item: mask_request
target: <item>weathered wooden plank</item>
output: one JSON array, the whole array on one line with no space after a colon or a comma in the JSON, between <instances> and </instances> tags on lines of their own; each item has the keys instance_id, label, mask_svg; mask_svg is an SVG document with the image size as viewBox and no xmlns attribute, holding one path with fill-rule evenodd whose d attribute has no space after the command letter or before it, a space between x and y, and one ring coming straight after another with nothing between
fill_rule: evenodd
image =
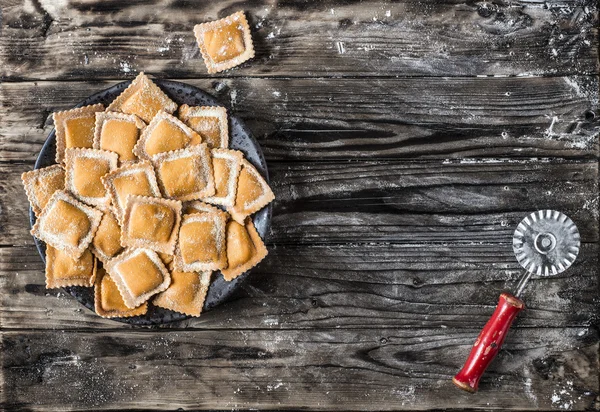
<instances>
[{"instance_id":1,"label":"weathered wooden plank","mask_svg":"<svg viewBox=\"0 0 600 412\"><path fill-rule=\"evenodd\" d=\"M588 324L596 312L598 215L597 162L536 163L508 161L488 162L347 162L271 164L271 177L276 196L272 232L269 237L270 255L233 303L196 321L185 323L191 327L253 328L258 327L310 328L327 326L353 327L379 324L383 327L450 325L461 327L469 326L474 319L483 325L490 311L474 314L471 304L491 309L501 289L513 287L521 271L512 253L511 238L514 227L526 213L541 207L554 208L571 215L581 230L585 244L576 267L562 277L540 280L531 289L538 291L528 296L530 311L523 321L524 326L567 326ZM0 187L3 191L0 218L4 247L0 249L0 307L6 308L0 322L4 327L47 328L110 326L115 323L100 319L60 292L46 291L43 285L43 268L28 232L27 204L18 177L29 165L5 164L0 169ZM348 308L347 302L362 302L353 311Z\"/></svg>"},{"instance_id":2,"label":"weathered wooden plank","mask_svg":"<svg viewBox=\"0 0 600 412\"><path fill-rule=\"evenodd\" d=\"M245 118L265 149L277 197L269 255L230 303L195 320L168 326L174 330L132 331L116 323L98 318L62 292L44 290L43 269L27 231L25 199L17 180L21 171L29 169L49 129L48 113L69 106L112 82L55 82L0 84L0 335L0 409L31 410L71 409L104 410L176 408L363 409L497 408L502 409L594 409L598 393L598 96L597 5L591 1L526 1L497 4L457 1L345 2L203 2L156 0L148 2L47 1L3 2L0 35L0 79L101 79L132 77L141 68L169 78L206 76L190 31L198 16L209 20L241 8L249 11L258 53L255 61L224 75L247 78L193 80ZM557 277L533 280L524 297L528 306L482 386L486 396L470 397L450 388L448 380L460 366L478 329L487 319L501 289L513 287L521 271L509 247L513 227L526 212L543 207L559 208L575 218L585 242L575 267ZM555 78L464 78L470 75L563 76ZM436 158L434 162L364 161L377 158ZM526 159L532 157L587 158L582 162ZM449 79L393 79L410 76L460 76ZM311 160L364 158L359 162L307 162ZM489 157L524 157L523 162ZM74 381L79 390L66 393Z\"/></svg>"},{"instance_id":3,"label":"weathered wooden plank","mask_svg":"<svg viewBox=\"0 0 600 412\"><path fill-rule=\"evenodd\" d=\"M243 118L259 141L269 160L407 158L508 157L597 157L600 116L598 112L598 76L576 76L553 78L418 78L394 79L251 79L185 80L215 95L234 114ZM115 82L34 82L6 83L0 84L0 161L33 161L50 129L49 116L51 112L72 107L86 97L110 86Z\"/></svg>"},{"instance_id":4,"label":"weathered wooden plank","mask_svg":"<svg viewBox=\"0 0 600 412\"><path fill-rule=\"evenodd\" d=\"M218 18L240 9L246 10L250 18L257 55L254 61L223 76L383 76L410 75L442 76L489 75L536 75L595 74L598 70L598 17L596 1L552 1L476 2L451 0L441 1L359 2L355 1L279 2L273 0L250 2L199 2L158 0L142 2L62 1L43 0L5 5L3 9L3 26L0 36L0 79L61 79L124 78L139 70L146 70L168 77L196 77L207 75L192 32L193 24Z\"/></svg>"},{"instance_id":5,"label":"weathered wooden plank","mask_svg":"<svg viewBox=\"0 0 600 412\"><path fill-rule=\"evenodd\" d=\"M271 233L268 240L270 244L305 244L386 242L415 244L440 243L510 243L514 229L524 216L540 208L557 209L569 215L578 226L584 242L598 242L598 162L552 162L493 160L488 159L481 161L432 161L414 162L390 161L270 163L271 184L276 196ZM2 164L0 168L0 229L3 233L1 245L31 245L27 201L20 179L21 173L31 169L31 164Z\"/></svg>"},{"instance_id":6,"label":"weathered wooden plank","mask_svg":"<svg viewBox=\"0 0 600 412\"><path fill-rule=\"evenodd\" d=\"M374 312L385 326L445 324L468 326L473 319L470 305L493 306L501 289L513 286L521 271L512 254L511 239L513 228L526 213L541 207L560 209L572 216L580 228L585 246L578 262L582 267L562 277L540 281L528 303L533 303L529 326L588 324L596 311L598 215L597 162L536 163L510 161L488 162L347 162L272 164L271 177L276 196L272 233L269 239L271 254L256 274L236 303L217 313L209 324L247 328L284 324L288 327L322 327L346 319L341 326L371 325ZM34 327L55 328L113 324L96 317L62 295L44 290L41 263L33 247L28 228L26 199L18 182L21 171L28 165L12 164L0 168L5 193L1 219L5 245L23 245L0 249L5 294L0 306L10 308L1 322L7 327ZM364 305L350 316L345 302L358 302ZM479 314L478 321L483 325L488 312ZM430 307L425 320L417 314ZM403 308L396 314L390 315L390 308ZM208 318L203 317L198 324L203 328Z\"/></svg>"},{"instance_id":7,"label":"weathered wooden plank","mask_svg":"<svg viewBox=\"0 0 600 412\"><path fill-rule=\"evenodd\" d=\"M510 243L487 245L475 243L458 245L373 245L271 246L269 256L253 272L240 291L229 302L197 319L166 326L176 327L250 330L264 328L288 329L441 327L470 328L474 325L483 326L492 312L501 291L514 288L523 271L515 260ZM93 327L129 327L97 317L61 290L45 290L43 268L35 247L22 247L0 248L0 325L5 328L24 329L36 328L56 330ZM515 327L592 327L597 322L598 258L598 244L584 244L575 265L562 275L532 280L524 296L527 308L516 323Z\"/></svg>"},{"instance_id":8,"label":"weathered wooden plank","mask_svg":"<svg viewBox=\"0 0 600 412\"><path fill-rule=\"evenodd\" d=\"M377 241L406 243L433 242L510 242L514 229L520 220L531 211L541 208L562 210L573 218L580 228L584 241L598 241L598 168L596 162L571 163L496 161L488 159L481 161L466 160L454 162L340 162L273 164L270 168L272 185L277 197L274 209L274 242L316 242L323 243L357 239L362 242Z\"/></svg>"},{"instance_id":9,"label":"weathered wooden plank","mask_svg":"<svg viewBox=\"0 0 600 412\"><path fill-rule=\"evenodd\" d=\"M598 393L598 332L581 329L523 329L514 331L508 337L503 350L482 380L480 396L472 396L452 387L450 379L462 365L477 330L434 329L404 330L391 329L342 331L334 329L319 331L228 331L112 332L108 331L44 333L3 332L4 376L3 407L17 411L134 409L139 410L170 409L228 409L232 408L297 409L366 410L459 408L540 409L563 408L580 411L591 408Z\"/></svg>"}]
</instances>

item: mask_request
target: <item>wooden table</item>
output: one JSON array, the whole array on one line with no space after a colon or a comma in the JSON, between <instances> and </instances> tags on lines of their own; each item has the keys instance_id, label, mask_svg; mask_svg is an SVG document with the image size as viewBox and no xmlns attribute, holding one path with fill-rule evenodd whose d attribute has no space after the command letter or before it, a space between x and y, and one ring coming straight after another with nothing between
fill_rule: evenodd
<instances>
[{"instance_id":1,"label":"wooden table","mask_svg":"<svg viewBox=\"0 0 600 412\"><path fill-rule=\"evenodd\" d=\"M2 410L244 409L248 408L361 410L465 408L505 410L598 409L599 380L598 217L598 11L592 0L529 0L493 3L449 0L396 1L252 1L0 0L2 24L0 35L0 245L1 405ZM51 112L71 107L94 92L136 75L141 69L159 78L177 79L204 88L246 121L266 153L276 199L268 256L231 301L195 320L153 329L134 328L96 316L62 291L45 289L42 263L29 233L26 199L19 174L30 169L51 127ZM524 215L541 208L557 209L573 217L584 241L577 263L562 275L532 280L524 296L528 309L521 314L475 396L456 390L450 381L465 359L478 332L492 312L500 292L514 286L522 272L511 250L512 231ZM221 75L207 75L191 30L196 23L218 18L242 8L249 14L257 54L253 61Z\"/></svg>"}]
</instances>

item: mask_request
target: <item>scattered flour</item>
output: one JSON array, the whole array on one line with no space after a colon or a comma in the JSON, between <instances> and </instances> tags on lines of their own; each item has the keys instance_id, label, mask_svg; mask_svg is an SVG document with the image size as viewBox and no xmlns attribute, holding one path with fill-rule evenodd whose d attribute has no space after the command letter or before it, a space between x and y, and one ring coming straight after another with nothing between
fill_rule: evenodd
<instances>
[{"instance_id":1,"label":"scattered flour","mask_svg":"<svg viewBox=\"0 0 600 412\"><path fill-rule=\"evenodd\" d=\"M558 389L555 389L551 397L551 401L553 406L559 409L566 410L571 410L578 400L582 400L582 396L575 398L573 392L574 386L572 380L567 380L565 384L561 385Z\"/></svg>"},{"instance_id":2,"label":"scattered flour","mask_svg":"<svg viewBox=\"0 0 600 412\"><path fill-rule=\"evenodd\" d=\"M270 326L275 326L279 325L279 320L275 318L271 317L266 317L268 318L263 319L262 323L265 325Z\"/></svg>"},{"instance_id":3,"label":"scattered flour","mask_svg":"<svg viewBox=\"0 0 600 412\"><path fill-rule=\"evenodd\" d=\"M414 386L409 386L400 389L396 389L392 390L392 394L401 400L401 404L404 406L406 404L410 404L414 403L416 397L415 395L415 391L416 391Z\"/></svg>"},{"instance_id":4,"label":"scattered flour","mask_svg":"<svg viewBox=\"0 0 600 412\"><path fill-rule=\"evenodd\" d=\"M595 196L590 199L587 199L584 203L582 207L583 210L587 210L590 213L597 219L598 219L599 206L600 200L599 196Z\"/></svg>"},{"instance_id":5,"label":"scattered flour","mask_svg":"<svg viewBox=\"0 0 600 412\"><path fill-rule=\"evenodd\" d=\"M120 68L123 73L130 73L132 70L132 68L129 62L123 61L119 63L120 67Z\"/></svg>"},{"instance_id":6,"label":"scattered flour","mask_svg":"<svg viewBox=\"0 0 600 412\"><path fill-rule=\"evenodd\" d=\"M573 404L573 400L571 399L564 399L563 396L567 395L567 391L563 389L557 392L556 389L553 393L552 398L551 396L552 405L557 407L560 409L568 410L572 409Z\"/></svg>"},{"instance_id":7,"label":"scattered flour","mask_svg":"<svg viewBox=\"0 0 600 412\"><path fill-rule=\"evenodd\" d=\"M228 86L223 82L215 82L217 83L213 86L215 90L215 91L220 92L226 88Z\"/></svg>"},{"instance_id":8,"label":"scattered flour","mask_svg":"<svg viewBox=\"0 0 600 412\"><path fill-rule=\"evenodd\" d=\"M556 116L552 116L550 125L549 126L545 131L544 134L547 136L555 136L556 134L553 130L555 124L560 121L558 117Z\"/></svg>"},{"instance_id":9,"label":"scattered flour","mask_svg":"<svg viewBox=\"0 0 600 412\"><path fill-rule=\"evenodd\" d=\"M232 89L230 93L230 104L233 109L236 104L237 104L237 91L236 89Z\"/></svg>"},{"instance_id":10,"label":"scattered flour","mask_svg":"<svg viewBox=\"0 0 600 412\"><path fill-rule=\"evenodd\" d=\"M525 377L524 388L524 392L527 397L534 403L535 407L538 407L538 401L537 397L534 392L532 386L532 378L531 380L529 369L525 368L523 370L523 374Z\"/></svg>"},{"instance_id":11,"label":"scattered flour","mask_svg":"<svg viewBox=\"0 0 600 412\"><path fill-rule=\"evenodd\" d=\"M276 383L272 384L267 384L266 388L268 393L269 392L270 392L278 389L284 385L282 381L280 380L279 379ZM284 389L288 390L288 388L286 386Z\"/></svg>"},{"instance_id":12,"label":"scattered flour","mask_svg":"<svg viewBox=\"0 0 600 412\"><path fill-rule=\"evenodd\" d=\"M589 101L592 106L597 106L599 103L599 94L596 83L594 81L590 81L587 77L583 76L570 76L564 78L565 83L570 86L574 95Z\"/></svg>"}]
</instances>

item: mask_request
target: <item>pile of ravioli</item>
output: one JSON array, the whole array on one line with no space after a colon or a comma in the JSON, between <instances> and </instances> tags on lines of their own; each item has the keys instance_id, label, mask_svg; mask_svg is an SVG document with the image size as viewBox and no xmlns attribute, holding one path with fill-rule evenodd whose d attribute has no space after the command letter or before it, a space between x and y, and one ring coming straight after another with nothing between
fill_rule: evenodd
<instances>
[{"instance_id":1,"label":"pile of ravioli","mask_svg":"<svg viewBox=\"0 0 600 412\"><path fill-rule=\"evenodd\" d=\"M251 215L263 208L274 199L273 193L263 177L241 152L229 149L228 117L225 108L179 106L145 75L141 73L106 109L100 104L54 113L56 136L56 165L23 173L22 178L31 207L37 218L31 233L46 244L46 288L73 286L95 287L95 312L102 317L128 317L146 314L150 304L192 316L200 316L213 272L219 271L228 282L256 265L267 255L267 250L252 221Z\"/></svg>"}]
</instances>

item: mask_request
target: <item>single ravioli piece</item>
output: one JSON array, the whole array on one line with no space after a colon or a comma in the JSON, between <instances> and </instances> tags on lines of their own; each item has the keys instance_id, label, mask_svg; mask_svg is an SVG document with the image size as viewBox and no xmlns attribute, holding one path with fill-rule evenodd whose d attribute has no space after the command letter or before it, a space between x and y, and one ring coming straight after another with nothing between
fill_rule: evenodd
<instances>
[{"instance_id":1,"label":"single ravioli piece","mask_svg":"<svg viewBox=\"0 0 600 412\"><path fill-rule=\"evenodd\" d=\"M64 189L65 176L65 172L62 166L58 165L53 165L48 167L25 172L21 176L28 200L34 213L38 217L52 195L58 190Z\"/></svg>"},{"instance_id":2,"label":"single ravioli piece","mask_svg":"<svg viewBox=\"0 0 600 412\"><path fill-rule=\"evenodd\" d=\"M71 148L65 151L65 166L66 172L65 187L77 198L87 204L95 206L105 211L110 206L110 198L102 182L101 178L110 172L116 169L118 165L118 154L104 150Z\"/></svg>"},{"instance_id":3,"label":"single ravioli piece","mask_svg":"<svg viewBox=\"0 0 600 412\"><path fill-rule=\"evenodd\" d=\"M212 271L199 273L189 272L171 271L171 283L168 289L156 295L153 300L153 305L171 310L191 316L197 317L201 314L210 283Z\"/></svg>"},{"instance_id":4,"label":"single ravioli piece","mask_svg":"<svg viewBox=\"0 0 600 412\"><path fill-rule=\"evenodd\" d=\"M275 197L271 189L266 181L252 164L243 158L242 167L238 178L236 198L234 206L227 208L233 219L243 225L245 218L251 214L256 212L272 201Z\"/></svg>"},{"instance_id":5,"label":"single ravioli piece","mask_svg":"<svg viewBox=\"0 0 600 412\"><path fill-rule=\"evenodd\" d=\"M63 189L55 192L46 205L31 231L32 235L61 251L65 253L73 259L79 259L91 243L102 217L102 212L80 202Z\"/></svg>"},{"instance_id":6,"label":"single ravioli piece","mask_svg":"<svg viewBox=\"0 0 600 412\"><path fill-rule=\"evenodd\" d=\"M181 219L182 204L178 201L152 197L128 195L121 237L121 243L127 247L145 248L167 254L173 254Z\"/></svg>"},{"instance_id":7,"label":"single ravioli piece","mask_svg":"<svg viewBox=\"0 0 600 412\"><path fill-rule=\"evenodd\" d=\"M267 256L267 250L251 219L248 219L244 226L235 221L228 222L226 230L227 253L228 267L221 270L225 280L230 281L255 266Z\"/></svg>"},{"instance_id":8,"label":"single ravioli piece","mask_svg":"<svg viewBox=\"0 0 600 412\"><path fill-rule=\"evenodd\" d=\"M221 19L216 21L199 24L194 27L194 31L196 39L209 73L215 73L229 69L238 65L254 57L254 50L249 26L243 10Z\"/></svg>"},{"instance_id":9,"label":"single ravioli piece","mask_svg":"<svg viewBox=\"0 0 600 412\"><path fill-rule=\"evenodd\" d=\"M242 167L243 156L241 152L233 150L221 149L212 149L212 161L215 184L215 195L204 199L205 202L220 205L226 207L233 207L235 203L237 191L239 175Z\"/></svg>"},{"instance_id":10,"label":"single ravioli piece","mask_svg":"<svg viewBox=\"0 0 600 412\"><path fill-rule=\"evenodd\" d=\"M46 249L46 264L45 268L46 284L47 289L71 286L80 286L89 287L93 286L96 273L96 260L88 249L85 250L81 257L74 259L67 254L47 244Z\"/></svg>"},{"instance_id":11,"label":"single ravioli piece","mask_svg":"<svg viewBox=\"0 0 600 412\"><path fill-rule=\"evenodd\" d=\"M167 289L171 280L169 272L158 255L154 251L147 249L130 249L125 251L110 261L106 265L106 269L117 286L125 304L129 309L134 309L141 305L154 295Z\"/></svg>"},{"instance_id":12,"label":"single ravioli piece","mask_svg":"<svg viewBox=\"0 0 600 412\"><path fill-rule=\"evenodd\" d=\"M229 140L227 111L224 107L202 106L190 106L184 104L179 107L178 114L179 119L200 135L203 142L207 144L210 148L228 148Z\"/></svg>"},{"instance_id":13,"label":"single ravioli piece","mask_svg":"<svg viewBox=\"0 0 600 412\"><path fill-rule=\"evenodd\" d=\"M110 197L112 204L112 208L119 223L122 224L126 204L127 196L132 195L137 195L155 197L160 197L161 194L152 165L148 162L140 162L138 163L126 164L106 175L101 179Z\"/></svg>"},{"instance_id":14,"label":"single ravioli piece","mask_svg":"<svg viewBox=\"0 0 600 412\"><path fill-rule=\"evenodd\" d=\"M213 212L195 213L183 216L175 251L174 266L176 270L187 272L199 272L216 270L221 269L227 266L226 248L225 239L225 228L227 220L227 214L221 211Z\"/></svg>"},{"instance_id":15,"label":"single ravioli piece","mask_svg":"<svg viewBox=\"0 0 600 412\"><path fill-rule=\"evenodd\" d=\"M146 125L140 118L135 115L116 112L96 112L95 133L93 147L97 149L112 151L118 155L120 163L124 163L136 161L138 159L132 151Z\"/></svg>"},{"instance_id":16,"label":"single ravioli piece","mask_svg":"<svg viewBox=\"0 0 600 412\"><path fill-rule=\"evenodd\" d=\"M129 114L134 114L148 124L160 110L169 113L174 113L178 105L174 102L154 83L141 71L139 74L132 82L107 108L108 111L117 111Z\"/></svg>"},{"instance_id":17,"label":"single ravioli piece","mask_svg":"<svg viewBox=\"0 0 600 412\"><path fill-rule=\"evenodd\" d=\"M215 194L215 188L212 163L209 149L206 144L201 144L183 149L158 154L151 159L153 163L161 190L165 197L185 201L200 199Z\"/></svg>"},{"instance_id":18,"label":"single ravioli piece","mask_svg":"<svg viewBox=\"0 0 600 412\"><path fill-rule=\"evenodd\" d=\"M106 211L103 216L99 226L96 232L90 247L95 256L103 263L114 257L122 251L123 247L120 242L121 236L121 228L114 214L110 211Z\"/></svg>"},{"instance_id":19,"label":"single ravioli piece","mask_svg":"<svg viewBox=\"0 0 600 412\"><path fill-rule=\"evenodd\" d=\"M148 303L146 302L133 309L128 308L125 303L116 284L102 266L98 269L95 284L95 310L98 315L104 318L129 317L143 315L147 313Z\"/></svg>"},{"instance_id":20,"label":"single ravioli piece","mask_svg":"<svg viewBox=\"0 0 600 412\"><path fill-rule=\"evenodd\" d=\"M152 120L144 130L141 135L133 150L134 154L141 159L149 159L157 154L186 148L186 147L202 143L202 138L194 131L177 118L167 113L160 111Z\"/></svg>"},{"instance_id":21,"label":"single ravioli piece","mask_svg":"<svg viewBox=\"0 0 600 412\"><path fill-rule=\"evenodd\" d=\"M61 164L64 160L64 153L67 148L92 148L93 144L95 129L95 113L103 111L105 107L101 104L95 104L65 111L52 113L56 132L56 162Z\"/></svg>"}]
</instances>

